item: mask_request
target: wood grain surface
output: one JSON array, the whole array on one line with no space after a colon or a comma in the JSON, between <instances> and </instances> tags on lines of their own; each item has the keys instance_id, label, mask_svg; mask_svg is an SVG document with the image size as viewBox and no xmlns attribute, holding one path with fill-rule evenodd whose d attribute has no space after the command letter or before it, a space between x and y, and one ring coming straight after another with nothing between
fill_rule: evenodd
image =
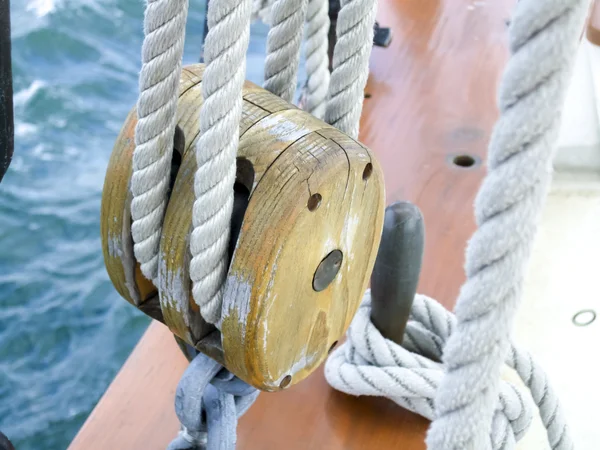
<instances>
[{"instance_id":1,"label":"wood grain surface","mask_svg":"<svg viewBox=\"0 0 600 450\"><path fill-rule=\"evenodd\" d=\"M329 125L292 106L252 83L245 84L237 169L246 168L236 179L248 190L249 200L227 279L223 310L222 334L224 361L217 355L217 359L238 377L262 390L275 391L294 385L308 376L325 360L332 345L342 338L359 305L375 260L383 225L384 195L383 174L376 160L368 149ZM189 250L196 165L195 147L199 136L198 114L190 115L187 111L200 108L202 103L200 82L185 91L180 98L180 128L185 131L186 141L182 162L173 187L166 213L160 247L158 284L164 321L175 334L192 345L202 348L200 340L213 331L202 319L190 295ZM337 274L327 289L313 290L313 279L321 262L333 251L341 252L342 256ZM185 69L191 73L199 72L198 80L204 68L196 64Z\"/></svg>"},{"instance_id":2,"label":"wood grain surface","mask_svg":"<svg viewBox=\"0 0 600 450\"><path fill-rule=\"evenodd\" d=\"M474 230L472 201L485 171L483 163L490 133L497 114L495 98L499 77L506 58L506 23L515 0L490 1L454 0L380 0L378 18L382 26L390 26L394 35L390 48L374 48L361 131L361 141L374 150L385 175L388 202L401 199L415 202L423 212L426 229L426 245L419 291L434 297L448 307L452 307L464 276L463 268L465 243ZM330 389L319 370L305 381L283 392L263 394L239 423L237 448L245 450L358 450L381 449L423 450L427 421L402 409L385 399L350 397ZM153 323L72 444L72 450L119 449L164 449L179 429L173 405L174 390L187 362L164 325Z\"/></svg>"}]
</instances>

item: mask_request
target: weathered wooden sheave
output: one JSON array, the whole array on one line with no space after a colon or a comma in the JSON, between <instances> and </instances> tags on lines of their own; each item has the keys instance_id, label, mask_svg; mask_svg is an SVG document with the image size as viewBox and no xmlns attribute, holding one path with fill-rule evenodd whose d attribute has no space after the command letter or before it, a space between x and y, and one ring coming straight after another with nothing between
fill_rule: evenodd
<instances>
[{"instance_id":1,"label":"weathered wooden sheave","mask_svg":"<svg viewBox=\"0 0 600 450\"><path fill-rule=\"evenodd\" d=\"M192 227L193 186L196 169L195 145L199 135L199 110L203 103L201 85L204 66L199 64L185 68L182 73L171 190L162 233L157 287L144 278L134 258L130 227L130 182L136 118L134 110L130 113L114 147L104 186L101 220L103 247L107 269L116 288L125 299L152 317L164 323L180 338L218 361L243 380L262 390L276 391L294 384L305 378L323 362L329 350L344 334L357 310L371 273L381 237L384 207L384 186L382 172L368 149L341 132L252 83L245 84L236 180L236 209L233 220L234 235L237 239L225 288L221 337L213 326L203 320L191 294L189 239Z\"/></svg>"}]
</instances>

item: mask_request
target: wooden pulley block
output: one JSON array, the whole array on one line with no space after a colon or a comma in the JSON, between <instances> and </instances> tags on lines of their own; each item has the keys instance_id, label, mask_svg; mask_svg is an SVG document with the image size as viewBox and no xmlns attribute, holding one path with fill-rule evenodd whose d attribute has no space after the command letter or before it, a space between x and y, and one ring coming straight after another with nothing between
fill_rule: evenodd
<instances>
[{"instance_id":1,"label":"wooden pulley block","mask_svg":"<svg viewBox=\"0 0 600 450\"><path fill-rule=\"evenodd\" d=\"M172 188L163 226L160 247L158 286L162 318L176 336L217 360L244 381L262 390L276 391L301 381L323 362L332 346L342 337L356 312L368 283L380 242L384 210L384 185L381 169L369 150L341 132L252 83L245 83L235 188L235 206L232 221L232 258L226 283L220 333L203 321L191 294L189 239L192 227L193 182L196 169L195 146L199 136L199 110L202 104L201 90L202 64L184 68L178 114L179 141L181 160ZM117 150L120 141L133 143L135 116L130 114L114 150L122 171L130 173L131 150ZM130 276L137 284L127 284L123 260L111 255L117 288L130 302L133 297L127 287L133 285L139 290L147 286L144 280ZM102 217L113 230L120 230L119 236L129 233L128 198L118 202L122 220ZM114 240L106 237L105 254L115 255ZM129 272L138 273L134 261L127 259ZM133 255L130 241L127 255Z\"/></svg>"}]
</instances>

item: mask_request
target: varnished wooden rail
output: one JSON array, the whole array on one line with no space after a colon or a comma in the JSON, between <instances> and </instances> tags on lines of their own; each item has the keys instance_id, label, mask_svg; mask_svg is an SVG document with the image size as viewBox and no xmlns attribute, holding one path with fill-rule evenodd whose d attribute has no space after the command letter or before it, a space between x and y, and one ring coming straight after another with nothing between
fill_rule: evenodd
<instances>
[{"instance_id":1,"label":"varnished wooden rail","mask_svg":"<svg viewBox=\"0 0 600 450\"><path fill-rule=\"evenodd\" d=\"M370 97L365 103L361 140L375 151L385 173L388 202L404 199L416 203L423 212L426 228L426 245L419 291L434 297L448 307L452 307L464 276L462 267L465 242L473 232L472 201L485 171L483 164L487 143L496 116L495 97L499 76L506 59L506 22L515 0L480 2L469 0L380 0L378 19L382 26L390 26L395 36L389 49L374 49L371 75L367 88ZM275 394L263 394L239 423L238 450L316 450L423 449L427 421L402 409L385 399L348 397L329 388L320 369L305 381L287 391ZM70 450L141 449L145 450L164 449L179 429L173 405L175 387L187 364L165 326L154 323L148 330L71 445Z\"/></svg>"}]
</instances>

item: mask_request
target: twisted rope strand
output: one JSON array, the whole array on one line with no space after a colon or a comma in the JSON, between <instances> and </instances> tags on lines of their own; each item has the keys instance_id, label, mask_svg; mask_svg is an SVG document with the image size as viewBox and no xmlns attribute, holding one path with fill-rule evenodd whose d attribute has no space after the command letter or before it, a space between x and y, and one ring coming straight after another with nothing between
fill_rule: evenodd
<instances>
[{"instance_id":1,"label":"twisted rope strand","mask_svg":"<svg viewBox=\"0 0 600 450\"><path fill-rule=\"evenodd\" d=\"M302 39L302 25L305 19L308 0L275 0L270 7L270 20L271 26L267 39L267 54L265 62L265 77L264 88L277 95L289 102L293 101L297 83L297 77L300 54L300 47Z\"/></svg>"},{"instance_id":2,"label":"twisted rope strand","mask_svg":"<svg viewBox=\"0 0 600 450\"><path fill-rule=\"evenodd\" d=\"M509 362L510 366L514 368L520 377L530 390L534 401L539 408L542 421L547 431L548 436L548 440L552 449L559 449L564 450L573 448L565 416L554 390L550 384L545 373L529 354L513 346L510 351Z\"/></svg>"},{"instance_id":3,"label":"twisted rope strand","mask_svg":"<svg viewBox=\"0 0 600 450\"><path fill-rule=\"evenodd\" d=\"M330 80L328 46L328 35L330 26L329 11L329 0L309 0L307 12L305 35L305 46L307 81L304 109L319 119L323 119L325 115L326 101Z\"/></svg>"},{"instance_id":4,"label":"twisted rope strand","mask_svg":"<svg viewBox=\"0 0 600 450\"><path fill-rule=\"evenodd\" d=\"M176 116L188 4L188 0L148 0L145 11L144 26L145 35L142 50L142 67L139 79L139 96L137 104L138 120L135 131L135 147L132 165L131 189L133 198L131 205L132 229L135 257L141 265L142 274L152 281L157 277L159 240L166 204L166 196L170 175L174 131L176 124Z\"/></svg>"},{"instance_id":5,"label":"twisted rope strand","mask_svg":"<svg viewBox=\"0 0 600 450\"><path fill-rule=\"evenodd\" d=\"M329 98L326 108L325 121L343 131L354 139L358 139L361 112L364 98L364 90L369 72L369 60L373 43L375 19L377 8L377 0L342 0L341 9L338 16L336 33L337 37L333 58L333 67L329 89Z\"/></svg>"},{"instance_id":6,"label":"twisted rope strand","mask_svg":"<svg viewBox=\"0 0 600 450\"><path fill-rule=\"evenodd\" d=\"M266 24L269 24L270 16L270 8L273 0L254 0L252 7L252 21L261 21Z\"/></svg>"},{"instance_id":7,"label":"twisted rope strand","mask_svg":"<svg viewBox=\"0 0 600 450\"><path fill-rule=\"evenodd\" d=\"M529 258L538 220L551 178L551 164L562 106L582 27L589 4L588 0L520 0L510 26L510 48L512 54L504 74L499 95L500 118L493 133L489 148L489 173L482 185L475 202L475 214L479 227L468 244L465 264L467 279L460 292L455 311L458 320L455 331L448 340L443 357L447 372L438 389L435 400L437 416L432 423L427 438L428 448L435 450L487 449L490 445L488 433L491 427L495 402L499 388L500 369L510 348L509 337L521 293L524 271ZM549 435L553 449L571 449L573 445L563 421L558 432L546 417L545 425L550 426ZM535 383L525 377L540 405L551 412L553 407L540 398Z\"/></svg>"},{"instance_id":8,"label":"twisted rope strand","mask_svg":"<svg viewBox=\"0 0 600 450\"><path fill-rule=\"evenodd\" d=\"M193 295L204 319L216 325L221 318L222 290L227 271L227 251L233 202L233 186L235 179L240 120L242 108L242 91L245 74L252 0L211 0L208 11L209 32L206 39L204 56L207 64L203 77L202 92L205 100L200 112L200 135L196 147L197 170L194 185L196 199L193 206L193 228L190 245L192 256L190 272L193 283Z\"/></svg>"}]
</instances>

